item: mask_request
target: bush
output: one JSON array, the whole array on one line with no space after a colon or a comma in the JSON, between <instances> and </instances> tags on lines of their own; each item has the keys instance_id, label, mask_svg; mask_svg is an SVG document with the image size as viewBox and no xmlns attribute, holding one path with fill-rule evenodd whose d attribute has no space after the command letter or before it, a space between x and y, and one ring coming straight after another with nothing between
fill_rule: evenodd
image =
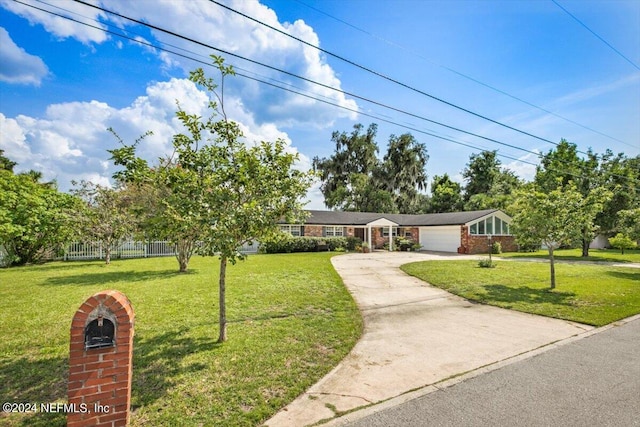
<instances>
[{"instance_id":1,"label":"bush","mask_svg":"<svg viewBox=\"0 0 640 427\"><path fill-rule=\"evenodd\" d=\"M394 239L394 248L395 250L404 251L409 251L415 243L412 240L401 237L398 237Z\"/></svg>"},{"instance_id":2,"label":"bush","mask_svg":"<svg viewBox=\"0 0 640 427\"><path fill-rule=\"evenodd\" d=\"M346 237L347 244L345 246L348 251L356 251L358 246L360 248L363 242L362 239L358 237L354 237L350 236L351 237Z\"/></svg>"},{"instance_id":3,"label":"bush","mask_svg":"<svg viewBox=\"0 0 640 427\"><path fill-rule=\"evenodd\" d=\"M614 248L620 249L623 255L625 249L632 249L637 247L637 243L628 236L622 233L618 233L615 237L609 238L610 245Z\"/></svg>"},{"instance_id":4,"label":"bush","mask_svg":"<svg viewBox=\"0 0 640 427\"><path fill-rule=\"evenodd\" d=\"M261 243L260 253L283 253L306 252L316 252L320 250L336 251L339 247L343 249L348 246L347 238L343 237L306 237L308 236L298 237L289 236L274 240Z\"/></svg>"},{"instance_id":5,"label":"bush","mask_svg":"<svg viewBox=\"0 0 640 427\"><path fill-rule=\"evenodd\" d=\"M493 260L485 259L484 259L479 261L478 266L481 268L495 268L497 265L497 263L492 261Z\"/></svg>"},{"instance_id":6,"label":"bush","mask_svg":"<svg viewBox=\"0 0 640 427\"><path fill-rule=\"evenodd\" d=\"M497 242L493 242L492 247L492 254L501 254L502 252L502 247L500 242L496 241Z\"/></svg>"}]
</instances>

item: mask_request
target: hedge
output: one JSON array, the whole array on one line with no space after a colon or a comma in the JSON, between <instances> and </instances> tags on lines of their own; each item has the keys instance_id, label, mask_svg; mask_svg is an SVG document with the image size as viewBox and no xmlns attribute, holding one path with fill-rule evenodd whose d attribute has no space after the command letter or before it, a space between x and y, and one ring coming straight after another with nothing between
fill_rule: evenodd
<instances>
[{"instance_id":1,"label":"hedge","mask_svg":"<svg viewBox=\"0 0 640 427\"><path fill-rule=\"evenodd\" d=\"M354 250L357 245L361 244L361 239L352 237L296 237L290 236L271 242L263 242L260 247L260 251L266 253L281 253L304 252L333 251L339 248Z\"/></svg>"}]
</instances>

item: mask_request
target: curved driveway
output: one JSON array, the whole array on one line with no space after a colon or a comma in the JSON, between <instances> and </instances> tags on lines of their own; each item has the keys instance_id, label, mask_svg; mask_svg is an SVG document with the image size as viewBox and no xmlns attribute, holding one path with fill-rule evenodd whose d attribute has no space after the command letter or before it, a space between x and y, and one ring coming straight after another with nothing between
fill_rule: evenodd
<instances>
[{"instance_id":1,"label":"curved driveway","mask_svg":"<svg viewBox=\"0 0 640 427\"><path fill-rule=\"evenodd\" d=\"M592 329L590 326L472 303L427 284L402 272L398 266L411 262L434 259L466 259L474 257L455 255L395 252L375 252L367 254L348 254L332 258L332 263L356 301L362 313L365 325L362 337L352 350L338 366L266 423L268 427L287 426L301 427L334 417L346 412L436 384L444 380L500 362Z\"/></svg>"}]
</instances>

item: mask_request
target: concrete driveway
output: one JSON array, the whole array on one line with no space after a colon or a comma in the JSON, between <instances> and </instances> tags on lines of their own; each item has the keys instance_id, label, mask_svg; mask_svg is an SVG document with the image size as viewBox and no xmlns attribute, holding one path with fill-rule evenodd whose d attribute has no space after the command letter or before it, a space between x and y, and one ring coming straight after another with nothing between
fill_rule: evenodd
<instances>
[{"instance_id":1,"label":"concrete driveway","mask_svg":"<svg viewBox=\"0 0 640 427\"><path fill-rule=\"evenodd\" d=\"M332 258L332 263L362 311L365 326L363 335L348 356L326 376L264 424L270 427L288 426L297 427L311 425L319 421L334 418L346 412L436 384L444 380L507 360L547 345L592 330L590 326L472 303L429 285L402 272L399 266L410 262L439 259L468 259L473 257L456 255L396 252L375 252L367 254L349 254Z\"/></svg>"}]
</instances>

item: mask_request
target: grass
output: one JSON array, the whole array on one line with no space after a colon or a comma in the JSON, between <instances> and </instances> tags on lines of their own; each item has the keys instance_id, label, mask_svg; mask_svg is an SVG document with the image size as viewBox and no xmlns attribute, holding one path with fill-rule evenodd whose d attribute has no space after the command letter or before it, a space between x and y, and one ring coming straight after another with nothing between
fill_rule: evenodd
<instances>
[{"instance_id":1,"label":"grass","mask_svg":"<svg viewBox=\"0 0 640 427\"><path fill-rule=\"evenodd\" d=\"M228 343L217 345L217 258L192 258L189 274L179 274L173 257L114 261L109 267L97 262L69 262L0 270L0 396L3 402L65 402L70 322L76 309L89 297L100 290L117 289L129 296L136 314L134 348L131 425L173 426L178 425L254 426L263 422L323 376L347 354L361 334L362 322L357 307L330 263L331 253L256 255L228 268L227 291ZM39 414L2 414L0 424L11 426L64 426L65 414Z\"/></svg>"},{"instance_id":2,"label":"grass","mask_svg":"<svg viewBox=\"0 0 640 427\"><path fill-rule=\"evenodd\" d=\"M427 261L402 265L402 270L435 286L470 300L505 308L593 325L600 326L640 313L640 269L594 265L564 264L556 264L557 288L550 291L548 263L539 263L508 261L497 262L496 268L488 269L478 267L478 261Z\"/></svg>"},{"instance_id":3,"label":"grass","mask_svg":"<svg viewBox=\"0 0 640 427\"><path fill-rule=\"evenodd\" d=\"M554 258L558 260L601 262L630 263L640 263L640 250L627 250L622 255L620 250L612 249L589 249L589 257L585 258L581 256L581 249L563 249L554 251ZM532 252L504 253L498 256L509 258L548 258L548 249Z\"/></svg>"}]
</instances>

